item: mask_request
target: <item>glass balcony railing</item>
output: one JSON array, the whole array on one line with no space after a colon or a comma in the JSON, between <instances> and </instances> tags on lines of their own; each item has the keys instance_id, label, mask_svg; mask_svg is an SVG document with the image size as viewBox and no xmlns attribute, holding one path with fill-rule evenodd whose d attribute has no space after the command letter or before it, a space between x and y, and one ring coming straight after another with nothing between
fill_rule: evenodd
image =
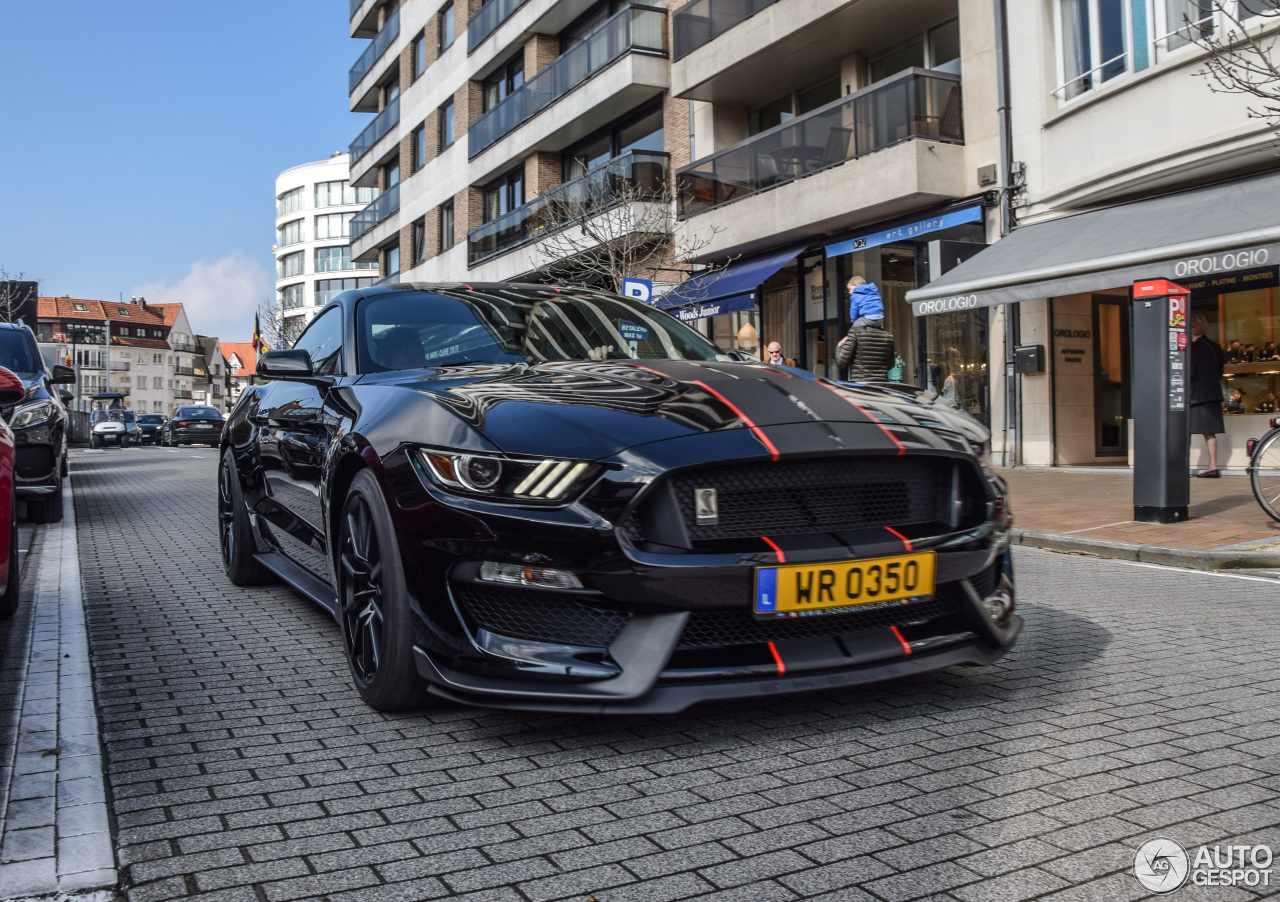
<instances>
[{"instance_id":1,"label":"glass balcony railing","mask_svg":"<svg viewBox=\"0 0 1280 902\"><path fill-rule=\"evenodd\" d=\"M370 42L359 58L349 71L349 93L354 92L363 78L381 57L399 34L399 9L397 8L387 19L382 29Z\"/></svg>"},{"instance_id":2,"label":"glass balcony railing","mask_svg":"<svg viewBox=\"0 0 1280 902\"><path fill-rule=\"evenodd\" d=\"M553 189L526 204L473 230L468 233L468 258L470 267L540 238L565 225L599 213L627 200L663 197L666 192L670 156L660 152L635 151L614 159L602 166Z\"/></svg>"},{"instance_id":3,"label":"glass balcony railing","mask_svg":"<svg viewBox=\"0 0 1280 902\"><path fill-rule=\"evenodd\" d=\"M350 223L351 242L353 242L399 209L399 184L388 189L366 207L354 215Z\"/></svg>"},{"instance_id":4,"label":"glass balcony railing","mask_svg":"<svg viewBox=\"0 0 1280 902\"><path fill-rule=\"evenodd\" d=\"M911 139L923 138L942 143L964 143L960 83L958 76L921 69L910 69L688 165L677 173L679 212L682 219Z\"/></svg>"},{"instance_id":5,"label":"glass balcony railing","mask_svg":"<svg viewBox=\"0 0 1280 902\"><path fill-rule=\"evenodd\" d=\"M572 47L473 123L468 131L469 155L473 157L529 119L626 54L632 52L665 53L665 10L646 6L630 6L623 9L602 24L585 39Z\"/></svg>"},{"instance_id":6,"label":"glass balcony railing","mask_svg":"<svg viewBox=\"0 0 1280 902\"><path fill-rule=\"evenodd\" d=\"M525 4L528 0L489 0L467 23L468 45L468 53L474 52L477 47L517 10Z\"/></svg>"},{"instance_id":7,"label":"glass balcony railing","mask_svg":"<svg viewBox=\"0 0 1280 902\"><path fill-rule=\"evenodd\" d=\"M778 0L693 0L673 13L672 19L673 41L673 60L679 60L745 20L774 4Z\"/></svg>"},{"instance_id":8,"label":"glass balcony railing","mask_svg":"<svg viewBox=\"0 0 1280 902\"><path fill-rule=\"evenodd\" d=\"M351 166L366 154L377 142L381 138L387 134L399 122L399 97L393 100L381 111L349 146L349 160Z\"/></svg>"}]
</instances>

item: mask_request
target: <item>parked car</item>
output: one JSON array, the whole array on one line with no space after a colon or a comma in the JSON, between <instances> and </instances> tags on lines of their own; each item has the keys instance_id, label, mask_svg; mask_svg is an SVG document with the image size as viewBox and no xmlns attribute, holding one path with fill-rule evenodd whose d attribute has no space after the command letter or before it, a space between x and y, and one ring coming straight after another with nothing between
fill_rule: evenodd
<instances>
[{"instance_id":1,"label":"parked car","mask_svg":"<svg viewBox=\"0 0 1280 902\"><path fill-rule=\"evenodd\" d=\"M150 444L157 445L161 444L166 418L160 414L142 414L137 417L137 426L139 433L139 444Z\"/></svg>"},{"instance_id":2,"label":"parked car","mask_svg":"<svg viewBox=\"0 0 1280 902\"><path fill-rule=\"evenodd\" d=\"M18 548L17 501L15 472L16 462L16 441L14 432L4 420L0 418L0 524L4 524L3 540L0 547L0 621L10 619L16 611L20 593L20 568ZM22 401L28 392L24 380L10 370L0 367L0 409L8 408Z\"/></svg>"},{"instance_id":3,"label":"parked car","mask_svg":"<svg viewBox=\"0 0 1280 902\"><path fill-rule=\"evenodd\" d=\"M737 362L674 317L631 299L588 290L504 283L466 286L403 285L345 291L323 309L290 350L267 352L256 363L266 384L246 387L223 430L217 507L223 567L233 584L252 585L274 572L336 617L353 681L365 702L381 711L414 707L431 695L469 704L586 713L676 712L696 702L839 688L964 664L990 664L1018 637L1004 485L985 463L972 421L960 412L935 409L902 393L845 387L787 367Z\"/></svg>"},{"instance_id":4,"label":"parked car","mask_svg":"<svg viewBox=\"0 0 1280 902\"><path fill-rule=\"evenodd\" d=\"M12 371L23 383L25 394L4 416L14 434L17 497L26 501L28 519L37 523L60 522L63 512L62 480L67 475L67 452L69 417L57 385L75 383L75 372L69 367L55 364L50 371L41 358L34 333L25 325L0 323L0 365Z\"/></svg>"},{"instance_id":5,"label":"parked car","mask_svg":"<svg viewBox=\"0 0 1280 902\"><path fill-rule=\"evenodd\" d=\"M164 435L164 445L174 446L193 443L217 445L225 419L216 408L207 406L186 406L177 408L173 415L166 424Z\"/></svg>"}]
</instances>

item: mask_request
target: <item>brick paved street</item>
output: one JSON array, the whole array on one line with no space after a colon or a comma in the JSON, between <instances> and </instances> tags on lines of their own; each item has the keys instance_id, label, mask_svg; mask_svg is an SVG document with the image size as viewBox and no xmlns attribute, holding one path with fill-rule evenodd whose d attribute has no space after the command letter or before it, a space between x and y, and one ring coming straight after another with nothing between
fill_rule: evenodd
<instances>
[{"instance_id":1,"label":"brick paved street","mask_svg":"<svg viewBox=\"0 0 1280 902\"><path fill-rule=\"evenodd\" d=\"M1131 873L1135 848L1148 837L1165 836L1189 846L1235 838L1280 849L1280 592L1277 583L1153 568L1018 549L1020 592L1028 629L1014 653L994 667L955 670L863 690L699 708L678 716L585 719L443 706L392 717L366 709L350 685L336 626L318 609L283 587L236 590L220 574L214 529L215 452L144 450L75 454L72 464L89 629L122 876L130 902L183 898L253 902L459 899L489 902L664 902L781 902L785 900L1128 900L1146 895ZM1255 891L1186 887L1177 899L1249 899Z\"/></svg>"}]
</instances>

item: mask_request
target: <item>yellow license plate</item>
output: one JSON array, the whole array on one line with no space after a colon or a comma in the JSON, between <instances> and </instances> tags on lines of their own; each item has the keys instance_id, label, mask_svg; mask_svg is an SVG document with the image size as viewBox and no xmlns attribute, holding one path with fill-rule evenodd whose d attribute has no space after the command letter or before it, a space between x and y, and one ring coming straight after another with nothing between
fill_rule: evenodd
<instances>
[{"instance_id":1,"label":"yellow license plate","mask_svg":"<svg viewBox=\"0 0 1280 902\"><path fill-rule=\"evenodd\" d=\"M850 607L933 594L935 586L935 552L921 552L895 556L849 561L756 568L754 611L762 616Z\"/></svg>"}]
</instances>

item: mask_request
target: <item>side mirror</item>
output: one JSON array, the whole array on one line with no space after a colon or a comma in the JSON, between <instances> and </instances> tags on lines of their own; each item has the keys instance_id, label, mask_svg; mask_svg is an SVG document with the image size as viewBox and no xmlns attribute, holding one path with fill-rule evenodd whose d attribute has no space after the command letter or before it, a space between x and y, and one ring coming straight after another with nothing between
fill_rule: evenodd
<instances>
[{"instance_id":1,"label":"side mirror","mask_svg":"<svg viewBox=\"0 0 1280 902\"><path fill-rule=\"evenodd\" d=\"M55 364L52 369L52 375L51 382L54 384L75 384L76 380L75 372L73 368L59 364Z\"/></svg>"},{"instance_id":2,"label":"side mirror","mask_svg":"<svg viewBox=\"0 0 1280 902\"><path fill-rule=\"evenodd\" d=\"M0 367L0 407L7 407L21 402L27 393L20 378L8 369Z\"/></svg>"},{"instance_id":3,"label":"side mirror","mask_svg":"<svg viewBox=\"0 0 1280 902\"><path fill-rule=\"evenodd\" d=\"M308 352L304 350L278 350L266 352L257 359L256 374L266 379L308 379L312 377L311 363Z\"/></svg>"},{"instance_id":4,"label":"side mirror","mask_svg":"<svg viewBox=\"0 0 1280 902\"><path fill-rule=\"evenodd\" d=\"M72 392L64 390L60 390L59 395L64 405L71 405L74 401L75 397Z\"/></svg>"}]
</instances>

